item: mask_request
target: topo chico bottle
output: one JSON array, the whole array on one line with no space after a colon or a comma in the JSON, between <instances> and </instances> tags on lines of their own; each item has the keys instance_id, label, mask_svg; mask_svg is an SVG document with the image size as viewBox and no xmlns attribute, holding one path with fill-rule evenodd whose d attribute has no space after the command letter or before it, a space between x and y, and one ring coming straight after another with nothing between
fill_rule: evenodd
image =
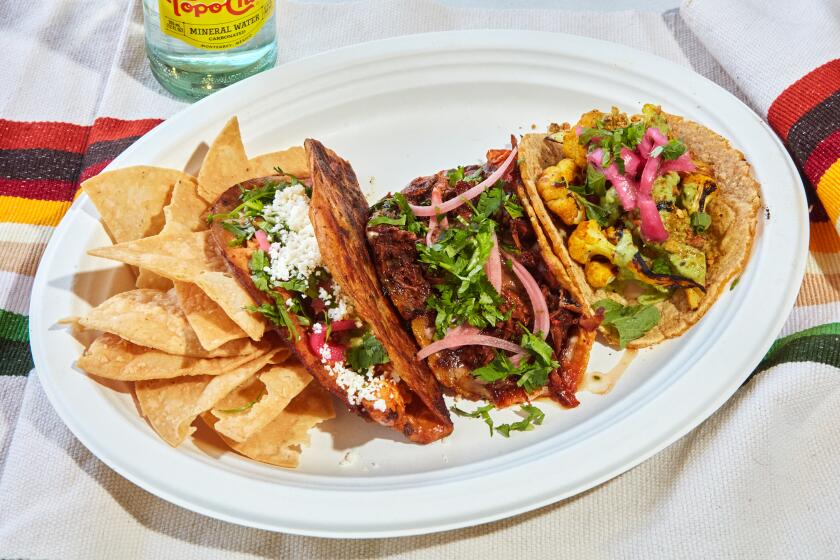
<instances>
[{"instance_id":1,"label":"topo chico bottle","mask_svg":"<svg viewBox=\"0 0 840 560\"><path fill-rule=\"evenodd\" d=\"M198 99L230 84L272 67L276 57L275 0L143 0L146 49L153 75L167 90L180 97Z\"/></svg>"}]
</instances>

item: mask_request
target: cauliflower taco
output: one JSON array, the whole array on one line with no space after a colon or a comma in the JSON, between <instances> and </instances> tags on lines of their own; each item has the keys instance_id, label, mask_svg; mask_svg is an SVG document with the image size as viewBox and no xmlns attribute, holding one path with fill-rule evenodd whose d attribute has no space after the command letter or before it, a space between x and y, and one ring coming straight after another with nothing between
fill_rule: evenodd
<instances>
[{"instance_id":1,"label":"cauliflower taco","mask_svg":"<svg viewBox=\"0 0 840 560\"><path fill-rule=\"evenodd\" d=\"M759 185L742 153L732 147L727 140L701 125L664 112L657 106L645 105L641 114L630 116L614 108L608 113L594 110L584 114L576 125L552 125L547 133L525 135L520 146L519 168L532 211L546 233L554 253L564 265L570 290L602 319L600 329L609 342L624 347L645 347L682 334L701 318L718 297L726 284L740 274L748 259L756 230L760 198Z\"/></svg>"},{"instance_id":2,"label":"cauliflower taco","mask_svg":"<svg viewBox=\"0 0 840 560\"><path fill-rule=\"evenodd\" d=\"M367 237L383 287L422 349L416 357L427 362L438 380L452 392L471 399L487 399L494 406L503 407L546 396L569 408L578 404L575 393L586 366L596 327L573 294L563 288L565 272L528 208L515 163L517 148L511 150L489 150L485 164L462 166L415 179L402 192L387 196L373 207L367 227Z\"/></svg>"}]
</instances>

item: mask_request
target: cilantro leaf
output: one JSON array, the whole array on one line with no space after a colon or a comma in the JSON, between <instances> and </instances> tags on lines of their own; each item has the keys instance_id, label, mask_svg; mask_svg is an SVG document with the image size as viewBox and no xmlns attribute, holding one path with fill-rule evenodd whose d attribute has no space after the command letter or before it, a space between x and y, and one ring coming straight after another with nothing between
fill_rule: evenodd
<instances>
[{"instance_id":1,"label":"cilantro leaf","mask_svg":"<svg viewBox=\"0 0 840 560\"><path fill-rule=\"evenodd\" d=\"M465 170L463 166L458 166L458 167L447 172L446 175L449 182L449 185L454 187L456 184L464 179Z\"/></svg>"},{"instance_id":2,"label":"cilantro leaf","mask_svg":"<svg viewBox=\"0 0 840 560\"><path fill-rule=\"evenodd\" d=\"M406 215L402 214L399 218L392 218L384 215L375 217L371 219L368 223L369 226L374 226L382 224L394 225L399 226L406 226Z\"/></svg>"},{"instance_id":3,"label":"cilantro leaf","mask_svg":"<svg viewBox=\"0 0 840 560\"><path fill-rule=\"evenodd\" d=\"M306 293L309 289L309 282L305 279L294 277L287 281L283 281L278 283L278 287L279 286L289 291L295 292Z\"/></svg>"},{"instance_id":4,"label":"cilantro leaf","mask_svg":"<svg viewBox=\"0 0 840 560\"><path fill-rule=\"evenodd\" d=\"M513 194L507 196L504 203L504 207L509 216L514 219L522 217L524 214L524 208L514 201L516 198Z\"/></svg>"},{"instance_id":5,"label":"cilantro leaf","mask_svg":"<svg viewBox=\"0 0 840 560\"><path fill-rule=\"evenodd\" d=\"M483 219L492 217L496 213L503 203L504 199L504 192L502 188L494 186L484 191L480 196L475 208L477 214L476 219Z\"/></svg>"},{"instance_id":6,"label":"cilantro leaf","mask_svg":"<svg viewBox=\"0 0 840 560\"><path fill-rule=\"evenodd\" d=\"M435 325L438 337L442 337L450 326L468 323L477 328L493 326L508 316L500 310L502 299L489 282L484 267L493 245L493 235L497 223L476 213L470 223L463 220L457 221L442 233L436 243L429 247L422 243L416 245L420 261L432 272L439 275L441 281L435 284L435 292L427 298L427 308L436 311Z\"/></svg>"},{"instance_id":7,"label":"cilantro leaf","mask_svg":"<svg viewBox=\"0 0 840 560\"><path fill-rule=\"evenodd\" d=\"M505 354L498 352L492 361L487 364L472 371L472 375L477 378L488 383L504 379L510 375L515 371L515 367Z\"/></svg>"},{"instance_id":8,"label":"cilantro leaf","mask_svg":"<svg viewBox=\"0 0 840 560\"><path fill-rule=\"evenodd\" d=\"M551 372L560 366L559 362L553 359L553 349L542 338L539 334L532 334L523 326L524 332L519 345L529 352L532 359L522 359L517 366L502 352L497 352L493 360L486 365L472 371L472 375L481 380L489 383L510 377L517 378L517 385L523 388L526 392L530 393L546 385Z\"/></svg>"},{"instance_id":9,"label":"cilantro leaf","mask_svg":"<svg viewBox=\"0 0 840 560\"><path fill-rule=\"evenodd\" d=\"M545 413L537 407L529 404L525 404L520 407L519 414L525 414L523 420L508 424L502 424L495 427L496 431L505 437L509 437L511 431L530 431L534 429L536 425L541 425L545 417Z\"/></svg>"},{"instance_id":10,"label":"cilantro leaf","mask_svg":"<svg viewBox=\"0 0 840 560\"><path fill-rule=\"evenodd\" d=\"M264 303L258 306L253 305L246 307L246 310L252 313L260 313L268 320L274 324L286 328L288 332L288 336L297 342L299 336L296 328L283 301L278 301L276 297L274 304L268 303Z\"/></svg>"},{"instance_id":11,"label":"cilantro leaf","mask_svg":"<svg viewBox=\"0 0 840 560\"><path fill-rule=\"evenodd\" d=\"M378 339L372 333L368 332L364 334L360 343L349 348L347 352L347 362L354 371L361 372L367 371L371 366L390 362L390 359L386 351Z\"/></svg>"},{"instance_id":12,"label":"cilantro leaf","mask_svg":"<svg viewBox=\"0 0 840 560\"><path fill-rule=\"evenodd\" d=\"M269 260L265 251L261 250L255 250L252 254L249 263L249 268L251 272L251 278L255 285L260 291L267 292L270 290L269 284L270 276L264 271L269 265Z\"/></svg>"},{"instance_id":13,"label":"cilantro leaf","mask_svg":"<svg viewBox=\"0 0 840 560\"><path fill-rule=\"evenodd\" d=\"M606 191L606 179L603 173L599 172L593 166L587 166L586 187L587 192L579 194L594 194L600 197L604 195Z\"/></svg>"},{"instance_id":14,"label":"cilantro leaf","mask_svg":"<svg viewBox=\"0 0 840 560\"><path fill-rule=\"evenodd\" d=\"M464 411L458 407L453 405L450 409L453 413L461 417L480 418L488 425L491 437L492 437L494 430L494 423L488 412L496 408L494 404L487 404L489 405L482 406L471 412Z\"/></svg>"},{"instance_id":15,"label":"cilantro leaf","mask_svg":"<svg viewBox=\"0 0 840 560\"><path fill-rule=\"evenodd\" d=\"M661 153L664 160L672 160L676 159L686 152L686 147L680 140L672 139L667 144L662 147Z\"/></svg>"},{"instance_id":16,"label":"cilantro leaf","mask_svg":"<svg viewBox=\"0 0 840 560\"><path fill-rule=\"evenodd\" d=\"M617 302L609 299L602 299L592 305L593 309L603 308L605 310L603 324L614 328L619 336L619 345L622 349L630 342L641 337L657 324L660 319L660 314L657 308L650 305L644 305L624 306Z\"/></svg>"},{"instance_id":17,"label":"cilantro leaf","mask_svg":"<svg viewBox=\"0 0 840 560\"><path fill-rule=\"evenodd\" d=\"M596 221L600 226L607 226L613 213L612 211L588 200L576 192L572 192L579 206L583 207L586 213L587 219Z\"/></svg>"},{"instance_id":18,"label":"cilantro leaf","mask_svg":"<svg viewBox=\"0 0 840 560\"><path fill-rule=\"evenodd\" d=\"M417 219L410 207L405 195L401 193L394 193L392 198L399 208L402 216L405 217L405 230L415 233L418 237L422 237L426 235L427 227L424 223Z\"/></svg>"}]
</instances>

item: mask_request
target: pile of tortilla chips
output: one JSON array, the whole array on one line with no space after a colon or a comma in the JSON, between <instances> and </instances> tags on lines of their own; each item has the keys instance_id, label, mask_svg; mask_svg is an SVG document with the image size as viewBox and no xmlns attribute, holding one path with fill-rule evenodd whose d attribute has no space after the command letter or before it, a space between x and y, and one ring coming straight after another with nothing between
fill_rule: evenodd
<instances>
[{"instance_id":1,"label":"pile of tortilla chips","mask_svg":"<svg viewBox=\"0 0 840 560\"><path fill-rule=\"evenodd\" d=\"M193 425L200 417L232 450L255 460L286 467L297 466L302 445L309 443L308 429L334 416L331 397L317 385L281 342L268 331L262 318L245 310L255 302L230 274L210 243L205 217L210 204L229 187L247 179L276 174L275 167L295 176L309 175L304 149L297 147L249 159L242 144L237 118L231 119L210 147L197 178L176 170L139 166L102 173L81 185L100 212L102 222L115 245L92 250L89 254L131 265L137 272L136 289L116 294L75 321L82 328L103 332L76 363L79 368L97 377L133 383L138 406L154 430L169 444L177 447L197 430Z\"/></svg>"}]
</instances>

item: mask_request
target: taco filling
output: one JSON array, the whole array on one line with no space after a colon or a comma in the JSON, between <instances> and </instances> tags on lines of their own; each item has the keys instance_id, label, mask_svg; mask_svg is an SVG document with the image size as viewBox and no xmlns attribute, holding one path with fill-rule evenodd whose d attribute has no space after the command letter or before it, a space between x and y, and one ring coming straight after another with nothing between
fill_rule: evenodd
<instances>
[{"instance_id":1,"label":"taco filling","mask_svg":"<svg viewBox=\"0 0 840 560\"><path fill-rule=\"evenodd\" d=\"M501 407L548 395L566 406L577 406L576 387L586 364L596 325L557 280L557 266L553 271L544 257L548 248L539 244L538 235L523 206L514 150L490 150L485 164L460 167L413 180L406 189L375 204L366 231L383 287L401 316L408 323L422 349L416 357L426 359L440 383L462 396L486 399Z\"/></svg>"},{"instance_id":2,"label":"taco filling","mask_svg":"<svg viewBox=\"0 0 840 560\"><path fill-rule=\"evenodd\" d=\"M393 366L389 353L372 329L370 324L334 278L325 262L310 216L310 209L313 187L293 176L281 174L244 182L223 194L208 219L214 223L214 234L234 272L259 304L249 310L260 314L286 338L315 378L326 388L342 399L350 409L377 422L397 428L414 441L425 442L439 438L452 430L435 421L415 421L409 408L417 408L416 398Z\"/></svg>"},{"instance_id":3,"label":"taco filling","mask_svg":"<svg viewBox=\"0 0 840 560\"><path fill-rule=\"evenodd\" d=\"M614 108L609 114L595 110L583 115L576 126L552 127L547 136L531 135L524 141L528 145L522 167L532 198L539 197L539 207L549 212L540 217L556 245L562 244L561 259L577 269L572 275L591 307L605 316L603 325L611 338L622 347L642 337L662 321L660 301L673 301L686 316L698 310L710 286L709 273L720 253L720 231L726 228L715 220L732 218L727 211L713 211L721 189L713 163L693 153L658 107L645 105L641 114L630 117ZM660 332L668 337L677 329L664 325Z\"/></svg>"}]
</instances>

